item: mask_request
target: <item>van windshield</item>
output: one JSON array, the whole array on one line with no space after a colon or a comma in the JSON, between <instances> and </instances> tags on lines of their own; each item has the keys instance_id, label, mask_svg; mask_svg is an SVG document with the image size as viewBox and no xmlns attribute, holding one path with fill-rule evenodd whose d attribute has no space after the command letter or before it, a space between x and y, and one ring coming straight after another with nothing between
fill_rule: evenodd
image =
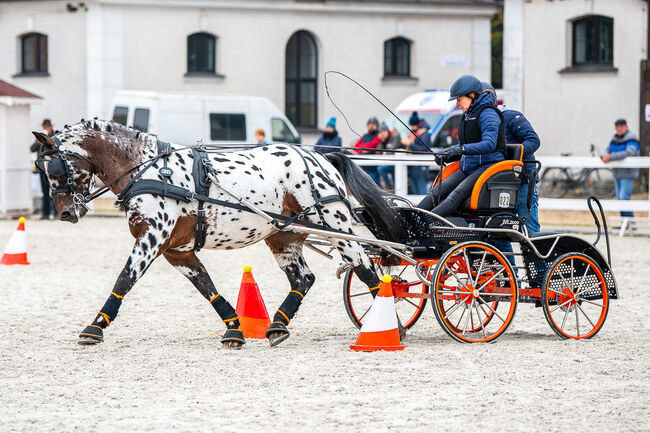
<instances>
[{"instance_id":1,"label":"van windshield","mask_svg":"<svg viewBox=\"0 0 650 433\"><path fill-rule=\"evenodd\" d=\"M391 129L395 129L399 133L401 137L408 137L409 132L403 125L392 116L391 116L385 121ZM427 122L431 128L434 128L443 116L441 113L419 113L419 116ZM401 113L397 114L398 118L407 125L409 124L409 119L412 113L411 112L407 113Z\"/></svg>"},{"instance_id":2,"label":"van windshield","mask_svg":"<svg viewBox=\"0 0 650 433\"><path fill-rule=\"evenodd\" d=\"M272 138L273 142L280 142L296 144L300 144L300 139L294 135L289 127L282 119L278 118L272 118L271 122L272 132Z\"/></svg>"}]
</instances>

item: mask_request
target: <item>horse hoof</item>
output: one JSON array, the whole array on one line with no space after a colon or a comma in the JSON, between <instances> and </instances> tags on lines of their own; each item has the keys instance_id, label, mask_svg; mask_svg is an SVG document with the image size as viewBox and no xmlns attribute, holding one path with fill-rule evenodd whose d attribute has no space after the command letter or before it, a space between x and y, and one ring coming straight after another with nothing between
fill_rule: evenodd
<instances>
[{"instance_id":1,"label":"horse hoof","mask_svg":"<svg viewBox=\"0 0 650 433\"><path fill-rule=\"evenodd\" d=\"M78 340L78 344L81 345L94 345L102 342L104 338L99 338L99 339L94 337L80 336Z\"/></svg>"},{"instance_id":2,"label":"horse hoof","mask_svg":"<svg viewBox=\"0 0 650 433\"><path fill-rule=\"evenodd\" d=\"M226 341L222 343L222 347L226 349L238 350L241 349L244 343L237 341Z\"/></svg>"},{"instance_id":3,"label":"horse hoof","mask_svg":"<svg viewBox=\"0 0 650 433\"><path fill-rule=\"evenodd\" d=\"M103 341L103 330L98 326L93 325L89 325L80 333L79 337L78 344L83 345L93 345L99 343Z\"/></svg>"},{"instance_id":4,"label":"horse hoof","mask_svg":"<svg viewBox=\"0 0 650 433\"><path fill-rule=\"evenodd\" d=\"M274 347L278 345L290 337L288 332L276 331L272 331L267 334L267 337L269 341L270 347Z\"/></svg>"},{"instance_id":5,"label":"horse hoof","mask_svg":"<svg viewBox=\"0 0 650 433\"><path fill-rule=\"evenodd\" d=\"M241 349L241 348L245 342L243 331L236 329L228 329L225 333L222 339L221 338L222 347L228 349Z\"/></svg>"}]
</instances>

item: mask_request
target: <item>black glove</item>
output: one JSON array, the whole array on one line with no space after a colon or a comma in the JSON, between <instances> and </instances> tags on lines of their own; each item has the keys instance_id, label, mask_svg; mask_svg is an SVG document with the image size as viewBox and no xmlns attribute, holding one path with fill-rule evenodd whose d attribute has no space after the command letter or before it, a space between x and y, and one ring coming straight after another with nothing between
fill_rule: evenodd
<instances>
[{"instance_id":1,"label":"black glove","mask_svg":"<svg viewBox=\"0 0 650 433\"><path fill-rule=\"evenodd\" d=\"M463 153L464 153L464 149L459 145L455 145L450 147L449 147L445 154L444 156L443 154L443 159L445 162L454 161L458 160Z\"/></svg>"},{"instance_id":2,"label":"black glove","mask_svg":"<svg viewBox=\"0 0 650 433\"><path fill-rule=\"evenodd\" d=\"M434 154L434 158L436 163L440 166L444 165L443 164L443 160L442 156L444 156L439 154Z\"/></svg>"}]
</instances>

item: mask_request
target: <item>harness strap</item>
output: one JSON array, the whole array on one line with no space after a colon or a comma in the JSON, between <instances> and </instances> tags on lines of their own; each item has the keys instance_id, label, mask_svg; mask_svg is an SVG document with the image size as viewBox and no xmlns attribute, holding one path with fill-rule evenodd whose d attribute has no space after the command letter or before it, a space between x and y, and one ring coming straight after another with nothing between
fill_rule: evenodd
<instances>
[{"instance_id":1,"label":"harness strap","mask_svg":"<svg viewBox=\"0 0 650 433\"><path fill-rule=\"evenodd\" d=\"M197 147L192 149L194 159L192 173L195 185L195 194L203 196L209 196L209 190L211 182L206 173L206 164L209 164L209 160L208 155L205 149L201 147ZM204 220L204 200L198 200L197 219L195 227L195 237L194 250L199 251L205 244L206 238L207 226Z\"/></svg>"}]
</instances>

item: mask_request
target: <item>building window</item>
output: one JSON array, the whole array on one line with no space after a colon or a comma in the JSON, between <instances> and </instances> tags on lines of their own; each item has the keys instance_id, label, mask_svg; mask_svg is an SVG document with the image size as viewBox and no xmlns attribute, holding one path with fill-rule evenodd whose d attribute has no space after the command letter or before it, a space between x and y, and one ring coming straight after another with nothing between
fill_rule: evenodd
<instances>
[{"instance_id":1,"label":"building window","mask_svg":"<svg viewBox=\"0 0 650 433\"><path fill-rule=\"evenodd\" d=\"M602 16L590 16L573 21L573 51L572 62L574 66L589 65L613 65L613 19Z\"/></svg>"},{"instance_id":2,"label":"building window","mask_svg":"<svg viewBox=\"0 0 650 433\"><path fill-rule=\"evenodd\" d=\"M315 41L312 35L305 31L298 31L291 36L286 47L285 80L285 112L290 121L297 127L308 127L315 128L317 124L317 49Z\"/></svg>"},{"instance_id":3,"label":"building window","mask_svg":"<svg viewBox=\"0 0 650 433\"><path fill-rule=\"evenodd\" d=\"M39 33L30 33L21 36L21 73L25 74L36 73L48 73L48 55L47 36Z\"/></svg>"},{"instance_id":4,"label":"building window","mask_svg":"<svg viewBox=\"0 0 650 433\"><path fill-rule=\"evenodd\" d=\"M214 74L216 70L215 68L216 46L216 37L207 33L202 32L198 33L195 33L187 37L187 73L207 73Z\"/></svg>"},{"instance_id":5,"label":"building window","mask_svg":"<svg viewBox=\"0 0 650 433\"><path fill-rule=\"evenodd\" d=\"M219 113L210 113L209 117L210 123L210 134L211 140L218 141L246 141L246 116L243 114Z\"/></svg>"},{"instance_id":6,"label":"building window","mask_svg":"<svg viewBox=\"0 0 650 433\"><path fill-rule=\"evenodd\" d=\"M410 55L411 41L401 37L397 37L384 42L384 76L410 76Z\"/></svg>"}]
</instances>

